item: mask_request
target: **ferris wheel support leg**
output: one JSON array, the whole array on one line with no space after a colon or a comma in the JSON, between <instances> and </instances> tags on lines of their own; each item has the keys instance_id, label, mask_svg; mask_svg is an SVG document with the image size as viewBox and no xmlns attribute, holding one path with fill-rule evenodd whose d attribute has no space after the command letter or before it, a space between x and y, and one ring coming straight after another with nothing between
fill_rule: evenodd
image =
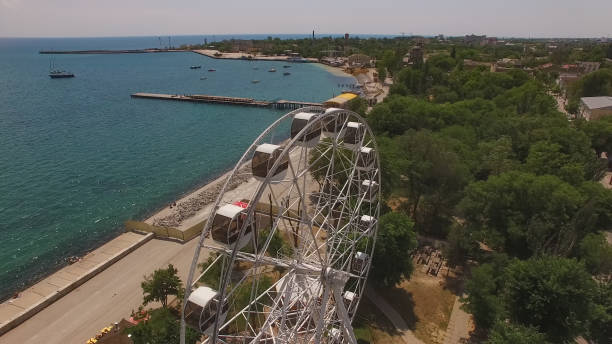
<instances>
[{"instance_id":1,"label":"ferris wheel support leg","mask_svg":"<svg viewBox=\"0 0 612 344\"><path fill-rule=\"evenodd\" d=\"M340 289L334 286L333 291L334 297L336 301L337 310L340 321L341 320L345 334L347 339L350 344L358 344L352 327L350 318L344 304Z\"/></svg>"},{"instance_id":2,"label":"ferris wheel support leg","mask_svg":"<svg viewBox=\"0 0 612 344\"><path fill-rule=\"evenodd\" d=\"M329 288L325 288L324 293L322 298L322 302L319 323L317 327L315 339L315 343L321 343L321 339L322 331L324 327L325 313L325 311L327 307L327 303L329 299Z\"/></svg>"}]
</instances>

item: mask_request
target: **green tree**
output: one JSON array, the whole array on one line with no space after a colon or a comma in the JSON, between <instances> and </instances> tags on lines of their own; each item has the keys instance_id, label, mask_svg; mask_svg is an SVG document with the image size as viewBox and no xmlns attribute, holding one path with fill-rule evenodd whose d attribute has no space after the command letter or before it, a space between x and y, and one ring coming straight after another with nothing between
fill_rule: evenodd
<instances>
[{"instance_id":1,"label":"green tree","mask_svg":"<svg viewBox=\"0 0 612 344\"><path fill-rule=\"evenodd\" d=\"M416 236L413 229L414 225L410 218L401 213L391 212L380 217L379 222L378 236L372 263L371 280L379 284L386 286L392 286L399 282L403 277L409 278L413 269L411 254L417 246Z\"/></svg>"},{"instance_id":2,"label":"green tree","mask_svg":"<svg viewBox=\"0 0 612 344\"><path fill-rule=\"evenodd\" d=\"M149 311L150 317L147 321L143 321L133 327L125 329L125 333L131 334L131 339L134 344L159 344L178 343L180 338L180 321L177 316L170 309L164 308ZM186 330L185 342L189 344L194 344L200 339L200 335L194 329L188 328Z\"/></svg>"},{"instance_id":3,"label":"green tree","mask_svg":"<svg viewBox=\"0 0 612 344\"><path fill-rule=\"evenodd\" d=\"M503 298L511 321L527 326L534 326L547 335L548 339L556 343L570 341L579 336L587 333L589 323L593 310L593 300L596 290L595 283L582 264L572 259L549 256L521 261L514 261L507 267Z\"/></svg>"},{"instance_id":4,"label":"green tree","mask_svg":"<svg viewBox=\"0 0 612 344\"><path fill-rule=\"evenodd\" d=\"M546 336L533 327L520 325L498 321L493 328L486 343L491 344L549 344L546 340Z\"/></svg>"},{"instance_id":5,"label":"green tree","mask_svg":"<svg viewBox=\"0 0 612 344\"><path fill-rule=\"evenodd\" d=\"M161 303L163 308L167 307L168 300L167 299L169 295L174 295L180 298L183 291L182 283L177 274L178 270L169 263L168 268L155 270L152 275L146 276L144 280L141 284L143 291L144 299L143 304L146 305L151 302L157 301Z\"/></svg>"},{"instance_id":6,"label":"green tree","mask_svg":"<svg viewBox=\"0 0 612 344\"><path fill-rule=\"evenodd\" d=\"M467 260L471 256L478 250L479 246L477 242L473 239L470 231L465 227L458 224L454 224L449 231L447 238L447 245L444 250L444 256L448 261L448 265L452 267L459 265L463 265Z\"/></svg>"},{"instance_id":7,"label":"green tree","mask_svg":"<svg viewBox=\"0 0 612 344\"><path fill-rule=\"evenodd\" d=\"M380 83L384 83L385 80L387 76L387 72L385 66L382 64L381 64L377 67L378 79Z\"/></svg>"},{"instance_id":8,"label":"green tree","mask_svg":"<svg viewBox=\"0 0 612 344\"><path fill-rule=\"evenodd\" d=\"M512 139L506 135L494 141L487 141L479 143L478 146L480 159L477 174L478 179L486 180L491 175L497 175L517 169L519 165L515 154L512 147Z\"/></svg>"},{"instance_id":9,"label":"green tree","mask_svg":"<svg viewBox=\"0 0 612 344\"><path fill-rule=\"evenodd\" d=\"M595 121L577 120L574 122L577 128L583 132L589 137L592 146L598 157L603 152L610 152L612 155L612 116L607 116Z\"/></svg>"},{"instance_id":10,"label":"green tree","mask_svg":"<svg viewBox=\"0 0 612 344\"><path fill-rule=\"evenodd\" d=\"M383 148L381 154L390 154L391 156L383 156L383 163L391 162L390 166L382 166L390 169L388 173L383 175L383 184L388 183L397 185L401 191L406 193L407 199L401 207L412 217L417 226L417 230L431 234L438 235L444 234L450 224L455 206L461 197L461 193L470 177L468 168L456 153L448 149L448 145L445 138L438 137L427 131L410 131L393 139L391 149Z\"/></svg>"},{"instance_id":11,"label":"green tree","mask_svg":"<svg viewBox=\"0 0 612 344\"><path fill-rule=\"evenodd\" d=\"M584 237L579 246L579 256L584 262L589 272L595 275L608 275L612 274L612 246L608 243L604 234L602 233L589 233Z\"/></svg>"},{"instance_id":12,"label":"green tree","mask_svg":"<svg viewBox=\"0 0 612 344\"><path fill-rule=\"evenodd\" d=\"M568 102L572 104L573 110L577 110L577 106L579 103L581 97L606 96L612 96L612 69L603 68L584 76L572 85L568 92Z\"/></svg>"},{"instance_id":13,"label":"green tree","mask_svg":"<svg viewBox=\"0 0 612 344\"><path fill-rule=\"evenodd\" d=\"M219 291L220 277L222 273L222 267L223 265L221 261L224 257L215 263L216 258L219 256L215 253L210 255L207 260L199 264L198 266L201 270L202 273L206 271L206 273L201 277L199 281L205 284L211 288Z\"/></svg>"},{"instance_id":14,"label":"green tree","mask_svg":"<svg viewBox=\"0 0 612 344\"><path fill-rule=\"evenodd\" d=\"M466 190L466 196L459 205L470 229L484 233L485 240L489 245L518 257L527 258L535 254L568 254L573 248L577 238L581 235L582 228L575 226L573 220L579 221L581 207L587 203L587 197L577 189L553 176L539 176L516 172L511 172L496 176L491 176L488 180L471 184Z\"/></svg>"},{"instance_id":15,"label":"green tree","mask_svg":"<svg viewBox=\"0 0 612 344\"><path fill-rule=\"evenodd\" d=\"M318 183L321 188L330 186L325 185L325 176L331 176L332 181L336 187L344 185L347 181L353 166L351 165L353 152L341 146L337 146L334 154L333 144L330 138L324 138L310 153L309 162L311 165L311 173L313 177ZM333 170L332 168L333 161Z\"/></svg>"},{"instance_id":16,"label":"green tree","mask_svg":"<svg viewBox=\"0 0 612 344\"><path fill-rule=\"evenodd\" d=\"M595 298L595 307L591 321L589 334L589 338L599 344L610 343L612 342L612 282L608 281L609 282L599 282Z\"/></svg>"},{"instance_id":17,"label":"green tree","mask_svg":"<svg viewBox=\"0 0 612 344\"><path fill-rule=\"evenodd\" d=\"M492 327L495 322L503 317L504 310L501 298L499 294L503 284L503 269L508 262L504 259L499 259L493 262L483 264L473 269L470 279L466 282L465 289L467 296L464 301L466 310L473 315L476 326L480 329L488 329Z\"/></svg>"}]
</instances>

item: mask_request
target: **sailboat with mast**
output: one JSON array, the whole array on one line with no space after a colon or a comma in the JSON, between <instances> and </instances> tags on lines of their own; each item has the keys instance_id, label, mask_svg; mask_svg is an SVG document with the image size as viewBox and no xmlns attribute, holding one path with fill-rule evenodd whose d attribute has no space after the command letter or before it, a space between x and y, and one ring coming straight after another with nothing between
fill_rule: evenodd
<instances>
[{"instance_id":1,"label":"sailboat with mast","mask_svg":"<svg viewBox=\"0 0 612 344\"><path fill-rule=\"evenodd\" d=\"M50 66L49 77L53 78L71 78L75 76L73 73L63 70L57 69L54 64L53 60L50 60Z\"/></svg>"}]
</instances>

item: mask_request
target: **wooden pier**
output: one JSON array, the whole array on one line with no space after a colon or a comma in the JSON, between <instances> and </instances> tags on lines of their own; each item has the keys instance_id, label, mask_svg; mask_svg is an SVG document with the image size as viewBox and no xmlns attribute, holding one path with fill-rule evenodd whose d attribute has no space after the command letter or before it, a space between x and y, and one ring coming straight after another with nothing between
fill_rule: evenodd
<instances>
[{"instance_id":1,"label":"wooden pier","mask_svg":"<svg viewBox=\"0 0 612 344\"><path fill-rule=\"evenodd\" d=\"M279 100L271 103L271 107L275 108L276 109L297 109L303 107L317 106L322 107L323 105L322 103L306 102L295 101L285 100Z\"/></svg>"},{"instance_id":2,"label":"wooden pier","mask_svg":"<svg viewBox=\"0 0 612 344\"><path fill-rule=\"evenodd\" d=\"M168 100L194 102L220 104L237 105L259 107L267 107L277 109L297 109L302 107L317 106L324 106L321 103L305 102L285 100L271 101L265 101L248 98L203 95L180 95L145 93L135 93L130 96L136 98L142 98L164 100Z\"/></svg>"}]
</instances>

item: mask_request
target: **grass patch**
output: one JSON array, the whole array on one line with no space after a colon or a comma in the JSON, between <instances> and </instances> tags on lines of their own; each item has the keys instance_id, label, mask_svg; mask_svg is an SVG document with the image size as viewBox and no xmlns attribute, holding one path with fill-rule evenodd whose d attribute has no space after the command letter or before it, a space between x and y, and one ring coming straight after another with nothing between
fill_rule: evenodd
<instances>
[{"instance_id":1,"label":"grass patch","mask_svg":"<svg viewBox=\"0 0 612 344\"><path fill-rule=\"evenodd\" d=\"M409 281L405 280L393 288L382 289L380 294L395 308L418 338L428 344L438 344L443 342L445 333L450 317L456 296L449 289L444 287L442 281L438 278L430 276L416 269Z\"/></svg>"}]
</instances>

